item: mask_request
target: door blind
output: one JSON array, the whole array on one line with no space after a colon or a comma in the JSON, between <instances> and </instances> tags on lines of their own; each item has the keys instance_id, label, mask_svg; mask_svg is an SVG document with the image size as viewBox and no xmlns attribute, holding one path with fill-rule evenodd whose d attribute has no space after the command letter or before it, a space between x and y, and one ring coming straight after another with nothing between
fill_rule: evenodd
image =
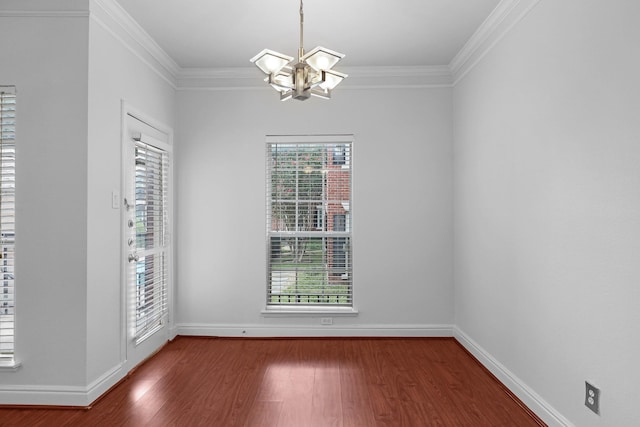
<instances>
[{"instance_id":1,"label":"door blind","mask_svg":"<svg viewBox=\"0 0 640 427\"><path fill-rule=\"evenodd\" d=\"M267 305L305 305L352 306L351 220L352 144L350 138L332 138L332 142L323 142L321 137L311 142L294 142L288 136L286 141L268 142L266 155L267 163L267 250L268 254Z\"/></svg>"},{"instance_id":2,"label":"door blind","mask_svg":"<svg viewBox=\"0 0 640 427\"><path fill-rule=\"evenodd\" d=\"M135 299L136 303L136 337L138 341L143 339L164 323L167 313L168 256L167 251L168 202L167 198L169 161L168 153L138 140L135 146L135 204L136 226L136 249L138 256L136 263Z\"/></svg>"},{"instance_id":3,"label":"door blind","mask_svg":"<svg viewBox=\"0 0 640 427\"><path fill-rule=\"evenodd\" d=\"M14 358L15 288L14 272L15 250L15 139L16 101L15 87L0 87L0 358Z\"/></svg>"}]
</instances>

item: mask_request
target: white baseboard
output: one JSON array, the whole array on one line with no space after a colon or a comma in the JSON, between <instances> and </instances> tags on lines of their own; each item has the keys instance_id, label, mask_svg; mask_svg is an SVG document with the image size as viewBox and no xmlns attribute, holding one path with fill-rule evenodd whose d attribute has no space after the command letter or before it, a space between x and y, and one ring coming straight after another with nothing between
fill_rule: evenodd
<instances>
[{"instance_id":1,"label":"white baseboard","mask_svg":"<svg viewBox=\"0 0 640 427\"><path fill-rule=\"evenodd\" d=\"M95 401L126 376L128 373L125 369L123 364L119 364L91 383L87 388L87 399L89 403L86 405L89 405Z\"/></svg>"},{"instance_id":2,"label":"white baseboard","mask_svg":"<svg viewBox=\"0 0 640 427\"><path fill-rule=\"evenodd\" d=\"M378 337L453 337L453 325L391 325L343 326L334 325L320 326L298 326L250 325L232 325L226 324L222 325L210 324L177 324L176 329L177 335L196 336L241 337L269 338L274 337Z\"/></svg>"},{"instance_id":3,"label":"white baseboard","mask_svg":"<svg viewBox=\"0 0 640 427\"><path fill-rule=\"evenodd\" d=\"M41 405L48 406L72 406L85 407L89 405L87 393L85 387L73 386L41 386L37 385L31 386L24 386L20 385L14 386L9 385L0 387L0 404L5 405L20 405L37 406Z\"/></svg>"},{"instance_id":4,"label":"white baseboard","mask_svg":"<svg viewBox=\"0 0 640 427\"><path fill-rule=\"evenodd\" d=\"M178 334L178 329L175 325L171 325L169 329L169 333L168 340L171 341L176 338L176 337Z\"/></svg>"},{"instance_id":5,"label":"white baseboard","mask_svg":"<svg viewBox=\"0 0 640 427\"><path fill-rule=\"evenodd\" d=\"M515 375L461 330L457 327L454 327L454 337L499 380L530 409L551 427L576 427L571 422L564 417L540 396Z\"/></svg>"},{"instance_id":6,"label":"white baseboard","mask_svg":"<svg viewBox=\"0 0 640 427\"><path fill-rule=\"evenodd\" d=\"M0 404L7 405L50 406L87 407L121 380L127 373L123 371L123 365L118 365L107 372L86 387L78 386L54 386L32 385L0 385Z\"/></svg>"}]
</instances>

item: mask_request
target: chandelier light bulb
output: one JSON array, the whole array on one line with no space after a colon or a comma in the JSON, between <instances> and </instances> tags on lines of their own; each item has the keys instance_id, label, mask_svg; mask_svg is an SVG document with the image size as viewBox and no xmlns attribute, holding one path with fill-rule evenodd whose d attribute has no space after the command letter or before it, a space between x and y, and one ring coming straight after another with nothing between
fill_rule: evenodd
<instances>
[{"instance_id":1,"label":"chandelier light bulb","mask_svg":"<svg viewBox=\"0 0 640 427\"><path fill-rule=\"evenodd\" d=\"M317 62L317 66L319 69L323 69L325 70L330 68L329 66L328 68L329 62L329 61L327 58L323 57L321 58L319 58Z\"/></svg>"}]
</instances>

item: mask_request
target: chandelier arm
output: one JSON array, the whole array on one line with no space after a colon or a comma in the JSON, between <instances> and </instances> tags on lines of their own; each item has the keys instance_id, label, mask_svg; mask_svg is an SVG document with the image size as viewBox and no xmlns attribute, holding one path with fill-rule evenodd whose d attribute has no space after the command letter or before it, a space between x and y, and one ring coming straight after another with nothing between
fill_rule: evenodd
<instances>
[{"instance_id":1,"label":"chandelier arm","mask_svg":"<svg viewBox=\"0 0 640 427\"><path fill-rule=\"evenodd\" d=\"M298 55L298 62L300 62L302 57L304 56L303 39L303 25L304 21L303 4L303 0L300 0L300 8L299 12L300 16L300 43Z\"/></svg>"}]
</instances>

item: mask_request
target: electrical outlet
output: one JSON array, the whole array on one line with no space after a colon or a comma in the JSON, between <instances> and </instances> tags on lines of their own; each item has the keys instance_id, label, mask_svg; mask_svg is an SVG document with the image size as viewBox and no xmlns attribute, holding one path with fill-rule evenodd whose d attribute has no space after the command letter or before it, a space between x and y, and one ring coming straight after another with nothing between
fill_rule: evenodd
<instances>
[{"instance_id":1,"label":"electrical outlet","mask_svg":"<svg viewBox=\"0 0 640 427\"><path fill-rule=\"evenodd\" d=\"M321 325L332 325L333 323L333 319L329 317L330 318L321 318L320 321Z\"/></svg>"},{"instance_id":2,"label":"electrical outlet","mask_svg":"<svg viewBox=\"0 0 640 427\"><path fill-rule=\"evenodd\" d=\"M593 411L594 413L599 414L599 406L600 390L596 387L589 383L590 382L585 381L585 406Z\"/></svg>"}]
</instances>

